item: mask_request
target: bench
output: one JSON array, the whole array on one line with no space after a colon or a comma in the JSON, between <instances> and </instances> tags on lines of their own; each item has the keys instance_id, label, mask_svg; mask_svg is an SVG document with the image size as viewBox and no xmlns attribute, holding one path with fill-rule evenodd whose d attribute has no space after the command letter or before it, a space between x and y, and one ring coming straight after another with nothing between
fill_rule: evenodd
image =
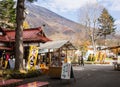
<instances>
[{"instance_id":1,"label":"bench","mask_svg":"<svg viewBox=\"0 0 120 87\"><path fill-rule=\"evenodd\" d=\"M22 85L16 86L19 87L48 87L49 86L49 82L45 82L35 81L36 82L27 83Z\"/></svg>"},{"instance_id":2,"label":"bench","mask_svg":"<svg viewBox=\"0 0 120 87\"><path fill-rule=\"evenodd\" d=\"M10 79L8 80L4 80L0 81L0 87L3 86L13 84L21 81L23 80L17 79Z\"/></svg>"}]
</instances>

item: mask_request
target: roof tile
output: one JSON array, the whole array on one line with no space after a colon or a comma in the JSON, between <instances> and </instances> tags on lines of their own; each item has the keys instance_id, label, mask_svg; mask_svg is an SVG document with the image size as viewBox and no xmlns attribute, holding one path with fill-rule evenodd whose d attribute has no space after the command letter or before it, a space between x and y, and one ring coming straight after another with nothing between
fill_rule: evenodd
<instances>
[{"instance_id":1,"label":"roof tile","mask_svg":"<svg viewBox=\"0 0 120 87\"><path fill-rule=\"evenodd\" d=\"M44 33L40 27L36 28L26 29L23 31L23 41L27 42L30 41L44 42L51 41L51 40L46 37ZM15 40L15 31L13 30L5 30L6 34L5 36L1 36L0 34L0 41L10 41L14 42Z\"/></svg>"}]
</instances>

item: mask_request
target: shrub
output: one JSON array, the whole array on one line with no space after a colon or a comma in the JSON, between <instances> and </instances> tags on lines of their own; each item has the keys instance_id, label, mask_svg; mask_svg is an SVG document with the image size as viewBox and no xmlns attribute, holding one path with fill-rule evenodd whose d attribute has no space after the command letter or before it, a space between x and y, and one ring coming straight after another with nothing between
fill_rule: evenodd
<instances>
[{"instance_id":1,"label":"shrub","mask_svg":"<svg viewBox=\"0 0 120 87\"><path fill-rule=\"evenodd\" d=\"M95 61L96 57L95 58L94 54L90 54L88 57L88 60L86 61Z\"/></svg>"},{"instance_id":2,"label":"shrub","mask_svg":"<svg viewBox=\"0 0 120 87\"><path fill-rule=\"evenodd\" d=\"M28 71L25 73L22 72L22 73L19 71L12 71L8 72L10 73L6 72L3 74L3 78L8 79L12 78L17 79L21 79L35 77L42 75L41 74L40 70L31 70L33 71Z\"/></svg>"}]
</instances>

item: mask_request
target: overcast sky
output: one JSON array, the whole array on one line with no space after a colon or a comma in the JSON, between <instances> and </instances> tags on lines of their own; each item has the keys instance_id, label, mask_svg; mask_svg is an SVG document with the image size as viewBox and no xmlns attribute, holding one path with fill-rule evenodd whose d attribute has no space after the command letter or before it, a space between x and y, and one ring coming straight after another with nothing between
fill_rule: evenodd
<instances>
[{"instance_id":1,"label":"overcast sky","mask_svg":"<svg viewBox=\"0 0 120 87\"><path fill-rule=\"evenodd\" d=\"M38 5L39 5L48 9L62 16L74 21L78 22L78 9L79 9L88 3L90 4L93 3L97 3L102 5L106 8L107 8L108 11L116 21L114 22L117 24L117 28L120 28L120 0L37 0L39 1L34 3Z\"/></svg>"}]
</instances>

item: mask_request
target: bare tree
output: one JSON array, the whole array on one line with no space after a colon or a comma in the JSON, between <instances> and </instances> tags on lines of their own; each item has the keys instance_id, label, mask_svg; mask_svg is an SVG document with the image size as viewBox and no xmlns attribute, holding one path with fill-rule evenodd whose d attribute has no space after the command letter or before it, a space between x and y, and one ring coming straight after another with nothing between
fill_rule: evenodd
<instances>
[{"instance_id":1,"label":"bare tree","mask_svg":"<svg viewBox=\"0 0 120 87\"><path fill-rule=\"evenodd\" d=\"M88 40L91 42L94 49L94 53L96 50L96 41L98 37L97 35L96 37L96 33L98 28L98 23L97 22L98 18L100 15L103 8L103 7L96 3L97 4L87 4L83 7L79 9L79 16L78 14L80 22L80 23L84 25L86 30L85 29L86 35L85 39L86 38L88 37L87 41Z\"/></svg>"}]
</instances>

